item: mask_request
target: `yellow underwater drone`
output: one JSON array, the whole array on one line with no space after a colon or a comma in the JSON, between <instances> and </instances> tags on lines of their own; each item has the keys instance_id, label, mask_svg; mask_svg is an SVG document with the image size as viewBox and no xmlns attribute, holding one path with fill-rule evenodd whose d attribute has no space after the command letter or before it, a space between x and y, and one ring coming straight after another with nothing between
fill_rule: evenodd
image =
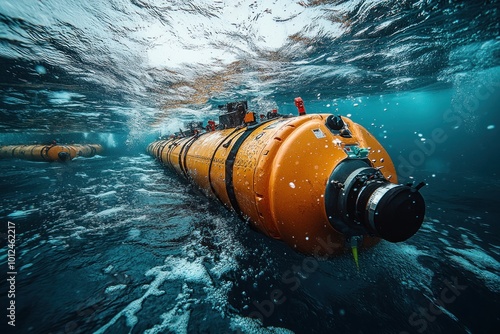
<instances>
[{"instance_id":1,"label":"yellow underwater drone","mask_svg":"<svg viewBox=\"0 0 500 334\"><path fill-rule=\"evenodd\" d=\"M50 145L14 145L0 146L0 158L17 158L35 161L58 161L63 162L71 160L78 156L89 157L102 153L103 149L101 145L97 144L84 144L58 145L54 143Z\"/></svg>"},{"instance_id":2,"label":"yellow underwater drone","mask_svg":"<svg viewBox=\"0 0 500 334\"><path fill-rule=\"evenodd\" d=\"M227 112L219 116L219 125L215 128L215 122L209 121L206 131L197 126L170 138L156 141L148 146L147 151L180 175L201 188L210 196L218 199L227 207L232 209L255 228L273 238L280 239L293 248L301 252L317 256L328 256L342 253L352 248L357 263L357 246L369 247L383 239L393 242L404 241L416 233L423 222L425 210L424 200L418 190L424 185L398 185L395 167L385 149L366 129L347 118L330 114L306 114L301 98L295 98L300 116L292 117L283 117L273 112L260 122L256 122L253 113L247 112L246 102L227 104Z\"/></svg>"}]
</instances>

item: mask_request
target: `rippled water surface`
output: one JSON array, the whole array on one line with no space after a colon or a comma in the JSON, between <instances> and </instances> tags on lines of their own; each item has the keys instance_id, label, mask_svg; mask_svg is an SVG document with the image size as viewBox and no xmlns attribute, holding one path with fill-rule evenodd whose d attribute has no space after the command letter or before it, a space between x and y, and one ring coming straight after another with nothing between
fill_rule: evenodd
<instances>
[{"instance_id":1,"label":"rippled water surface","mask_svg":"<svg viewBox=\"0 0 500 334\"><path fill-rule=\"evenodd\" d=\"M499 157L500 53L500 5L499 1L341 1L187 1L115 0L110 1L0 0L0 145L39 142L96 142L105 146L105 154L88 159L78 158L66 164L0 159L0 216L2 240L7 240L8 226L16 226L16 327L8 326L8 246L2 241L0 251L1 333L495 333L499 327L500 245ZM279 241L272 240L249 228L246 223L144 154L146 145L160 135L179 130L185 122L218 117L218 105L245 98L252 110L263 114L276 107L282 114L298 114L292 99L302 96L308 113L325 112L345 115L367 128L382 144L393 159L402 183L423 180L429 184L422 191L427 203L426 219L419 233L400 245L384 242L360 254L360 271L348 255L320 261L297 253Z\"/></svg>"}]
</instances>

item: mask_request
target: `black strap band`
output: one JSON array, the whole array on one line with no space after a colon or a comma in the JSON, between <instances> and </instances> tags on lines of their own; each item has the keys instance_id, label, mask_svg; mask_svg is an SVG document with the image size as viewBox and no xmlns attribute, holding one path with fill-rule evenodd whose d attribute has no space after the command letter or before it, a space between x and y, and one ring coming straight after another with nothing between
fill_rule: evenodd
<instances>
[{"instance_id":1,"label":"black strap band","mask_svg":"<svg viewBox=\"0 0 500 334\"><path fill-rule=\"evenodd\" d=\"M197 138L198 140L198 136L194 136L185 142L180 151L178 160L179 166L186 179L189 179L188 172L186 166L187 163L186 160L187 153L189 149L193 143Z\"/></svg>"},{"instance_id":2,"label":"black strap band","mask_svg":"<svg viewBox=\"0 0 500 334\"><path fill-rule=\"evenodd\" d=\"M241 129L235 128L226 138L226 139L231 138L228 140L222 140L215 149L210 160L210 162L208 170L208 178L209 184L211 188L212 193L220 200L220 199L212 184L211 175L211 171L213 162L216 154L219 148L224 145L228 144L234 139L233 135L239 131Z\"/></svg>"},{"instance_id":3,"label":"black strap band","mask_svg":"<svg viewBox=\"0 0 500 334\"><path fill-rule=\"evenodd\" d=\"M243 218L241 213L240 208L235 195L233 180L233 169L235 161L235 158L239 149L243 143L250 135L253 131L263 124L258 124L252 127L248 127L245 131L236 141L228 155L225 164L226 191L230 201L231 205L235 211L239 215Z\"/></svg>"},{"instance_id":4,"label":"black strap band","mask_svg":"<svg viewBox=\"0 0 500 334\"><path fill-rule=\"evenodd\" d=\"M167 159L166 163L165 160L163 163L168 165L174 172L175 170L175 168L173 164L170 160L170 156L173 150L178 144L178 139L174 139L168 146L168 149L166 155Z\"/></svg>"},{"instance_id":5,"label":"black strap band","mask_svg":"<svg viewBox=\"0 0 500 334\"><path fill-rule=\"evenodd\" d=\"M160 162L164 163L162 157L164 148L169 144L169 140L162 142L158 145L157 152L157 157Z\"/></svg>"},{"instance_id":6,"label":"black strap band","mask_svg":"<svg viewBox=\"0 0 500 334\"><path fill-rule=\"evenodd\" d=\"M40 154L43 160L47 161L51 161L47 159L48 155L48 151L50 150L52 146L45 146L40 150Z\"/></svg>"}]
</instances>

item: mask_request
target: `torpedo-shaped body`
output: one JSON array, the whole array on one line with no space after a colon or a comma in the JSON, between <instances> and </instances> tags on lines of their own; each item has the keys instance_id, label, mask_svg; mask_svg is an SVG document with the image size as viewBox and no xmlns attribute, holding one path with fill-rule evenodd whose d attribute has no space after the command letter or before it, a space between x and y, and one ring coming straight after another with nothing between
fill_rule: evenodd
<instances>
[{"instance_id":1,"label":"torpedo-shaped body","mask_svg":"<svg viewBox=\"0 0 500 334\"><path fill-rule=\"evenodd\" d=\"M229 119L235 115L228 113L226 118L221 118L219 126L226 129L216 129L208 127L205 133L195 130L191 134L155 141L146 150L164 164L205 191L207 195L218 199L261 232L273 238L279 239L298 251L319 256L335 255L349 250L353 239L358 240L360 246L372 246L382 238L392 242L404 241L417 232L423 221L425 210L424 200L418 190L420 186L398 185L395 167L385 149L366 129L347 118L328 114L305 114L295 117L275 117L258 123L246 114L244 119L251 122L232 128Z\"/></svg>"},{"instance_id":2,"label":"torpedo-shaped body","mask_svg":"<svg viewBox=\"0 0 500 334\"><path fill-rule=\"evenodd\" d=\"M103 152L103 147L99 144L80 144L62 145L52 144L50 145L12 145L0 146L0 158L16 158L35 161L49 161L47 162L58 161L63 162L71 160L79 156L86 157L90 157Z\"/></svg>"}]
</instances>

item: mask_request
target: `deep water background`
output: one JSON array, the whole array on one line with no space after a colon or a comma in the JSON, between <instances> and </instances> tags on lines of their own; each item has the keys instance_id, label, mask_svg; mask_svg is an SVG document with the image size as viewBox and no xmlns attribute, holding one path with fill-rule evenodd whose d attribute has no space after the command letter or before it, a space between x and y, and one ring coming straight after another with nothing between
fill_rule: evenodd
<instances>
[{"instance_id":1,"label":"deep water background","mask_svg":"<svg viewBox=\"0 0 500 334\"><path fill-rule=\"evenodd\" d=\"M59 142L95 142L107 148L104 155L63 164L0 159L0 265L1 333L18 333L352 333L496 333L499 328L500 262L499 138L500 72L500 3L496 1L276 1L58 1L0 0L0 144ZM344 115L367 128L385 146L396 165L400 182L428 182L422 190L428 208L421 231L400 245L384 242L360 254L359 273L350 256L316 261L254 231L242 221L145 154L145 146L160 135L176 131L188 121L217 118L219 104L245 99L253 111L264 114L276 107L283 114L298 114L292 100L301 95L308 113L326 112ZM16 328L7 325L7 222L16 224Z\"/></svg>"}]
</instances>

